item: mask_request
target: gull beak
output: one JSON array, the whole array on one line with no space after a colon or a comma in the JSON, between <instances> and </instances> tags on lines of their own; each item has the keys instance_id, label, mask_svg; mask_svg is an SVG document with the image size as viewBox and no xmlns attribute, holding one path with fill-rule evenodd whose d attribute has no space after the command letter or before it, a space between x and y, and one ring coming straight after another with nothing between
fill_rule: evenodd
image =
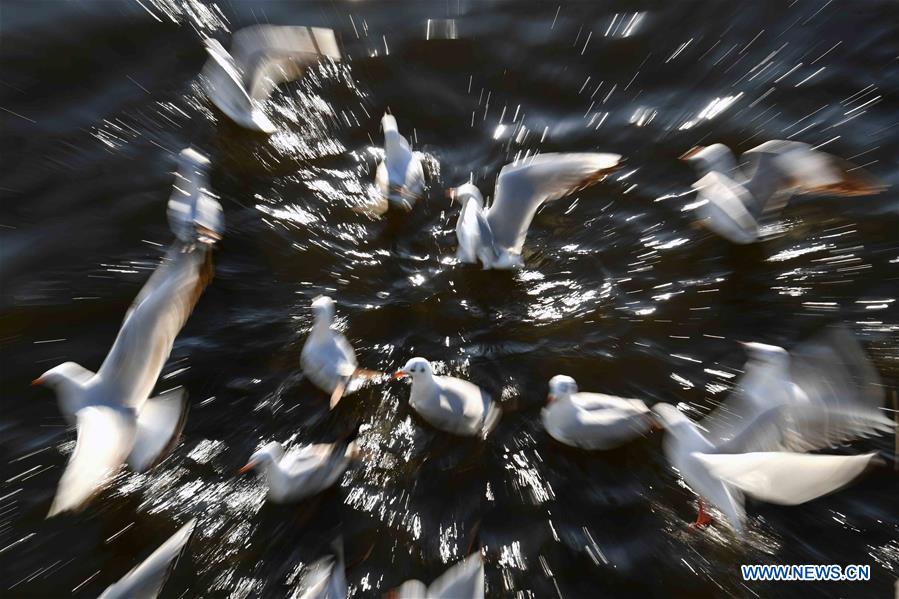
<instances>
[{"instance_id":1,"label":"gull beak","mask_svg":"<svg viewBox=\"0 0 899 599\"><path fill-rule=\"evenodd\" d=\"M678 158L681 160L687 160L691 158L703 150L706 146L695 146L683 154Z\"/></svg>"},{"instance_id":2,"label":"gull beak","mask_svg":"<svg viewBox=\"0 0 899 599\"><path fill-rule=\"evenodd\" d=\"M408 376L408 373L403 370L397 370L392 376L393 379L396 380L402 379Z\"/></svg>"},{"instance_id":3,"label":"gull beak","mask_svg":"<svg viewBox=\"0 0 899 599\"><path fill-rule=\"evenodd\" d=\"M446 190L445 195L450 201L455 201L456 199L456 188L450 188Z\"/></svg>"},{"instance_id":4,"label":"gull beak","mask_svg":"<svg viewBox=\"0 0 899 599\"><path fill-rule=\"evenodd\" d=\"M244 466L239 469L237 473L239 475L244 474L252 470L257 464L255 461L251 461Z\"/></svg>"},{"instance_id":5,"label":"gull beak","mask_svg":"<svg viewBox=\"0 0 899 599\"><path fill-rule=\"evenodd\" d=\"M556 400L556 396L555 395L550 393L550 394L547 395L547 404L551 404L552 403Z\"/></svg>"},{"instance_id":6,"label":"gull beak","mask_svg":"<svg viewBox=\"0 0 899 599\"><path fill-rule=\"evenodd\" d=\"M649 418L650 426L650 431L655 432L659 432L664 430L664 427L659 419L654 416L650 414Z\"/></svg>"},{"instance_id":7,"label":"gull beak","mask_svg":"<svg viewBox=\"0 0 899 599\"><path fill-rule=\"evenodd\" d=\"M35 379L30 383L31 385L32 386L42 386L44 383L43 377L40 377Z\"/></svg>"}]
</instances>

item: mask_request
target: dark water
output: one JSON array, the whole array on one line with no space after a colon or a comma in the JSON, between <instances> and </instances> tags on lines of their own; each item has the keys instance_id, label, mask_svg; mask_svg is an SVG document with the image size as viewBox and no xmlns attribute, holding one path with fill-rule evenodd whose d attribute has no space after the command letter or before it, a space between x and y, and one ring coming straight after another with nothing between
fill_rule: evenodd
<instances>
[{"instance_id":1,"label":"dark water","mask_svg":"<svg viewBox=\"0 0 899 599\"><path fill-rule=\"evenodd\" d=\"M352 597L378 596L408 578L431 579L478 545L486 547L488 597L773 596L889 597L899 569L899 486L895 472L883 467L842 492L793 508L749 502L748 538L741 544L721 525L693 535L694 500L662 458L658 434L616 452L584 454L550 443L538 420L549 377L572 374L583 389L693 405L697 417L726 395L745 358L736 339L791 345L828 323L843 320L857 333L890 390L899 382L899 203L897 199L899 7L886 1L509 3L471 2L219 2L218 8L183 0L3 2L0 8L2 241L0 473L0 595L94 597L191 517L200 518L196 535L162 594L167 597L288 597L336 533L345 539ZM159 387L186 386L193 404L182 442L168 460L148 475L125 474L81 515L43 519L74 440L49 393L29 388L28 381L64 359L98 367L128 306L171 238L163 216L176 152L191 143L213 158L212 184L222 197L228 229L217 255L216 276L178 340ZM800 139L852 160L892 185L887 194L859 199L796 199L762 243L738 249L690 225L693 174L675 158L696 143L722 141L741 151L772 138ZM623 153L626 167L605 183L544 208L530 230L523 271L503 274L453 265L455 213L442 191L472 176L488 193L501 166L526 152L598 151ZM487 442L453 439L421 424L404 404L409 391L397 382L361 392L329 415L326 398L298 378L298 354L310 324L310 300L325 291L336 299L342 324L366 367L390 370L419 354L501 396L506 415ZM219 121L199 92L196 76L206 58L200 39L259 22L327 26L339 32L347 60L283 87L273 100L280 132L265 142ZM368 456L333 491L296 507L265 506L262 485L233 474L261 440L332 440L360 422ZM379 117L388 105L415 146L436 158L427 200L407 219L372 220L352 210L371 181ZM873 577L869 583L743 584L740 563L870 563ZM455 19L459 39L426 39L427 19ZM892 440L884 437L854 444L892 457Z\"/></svg>"}]
</instances>

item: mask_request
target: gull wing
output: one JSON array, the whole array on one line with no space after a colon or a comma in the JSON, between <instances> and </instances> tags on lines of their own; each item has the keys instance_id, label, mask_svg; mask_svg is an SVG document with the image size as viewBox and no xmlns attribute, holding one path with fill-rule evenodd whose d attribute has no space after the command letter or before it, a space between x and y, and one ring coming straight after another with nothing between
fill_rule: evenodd
<instances>
[{"instance_id":1,"label":"gull wing","mask_svg":"<svg viewBox=\"0 0 899 599\"><path fill-rule=\"evenodd\" d=\"M143 472L153 467L165 458L177 442L186 421L188 410L187 394L183 388L149 399L141 406L138 414L135 443L127 459L129 465L135 472Z\"/></svg>"},{"instance_id":2,"label":"gull wing","mask_svg":"<svg viewBox=\"0 0 899 599\"><path fill-rule=\"evenodd\" d=\"M190 251L181 243L175 242L136 298L128 312L112 348L98 371L98 376L107 387L111 396L136 409L150 394L171 351L174 341L213 274L212 252L206 247L197 247Z\"/></svg>"},{"instance_id":3,"label":"gull wing","mask_svg":"<svg viewBox=\"0 0 899 599\"><path fill-rule=\"evenodd\" d=\"M283 82L295 80L301 77L306 67L324 58L329 58L339 62L341 55L333 30L325 28L294 26L257 25L241 29L234 34L232 39L231 54L243 75L244 86L251 97L256 100L267 99L276 86Z\"/></svg>"},{"instance_id":4,"label":"gull wing","mask_svg":"<svg viewBox=\"0 0 899 599\"><path fill-rule=\"evenodd\" d=\"M446 599L457 598L484 599L484 566L481 553L476 552L450 568L428 586L427 599Z\"/></svg>"},{"instance_id":5,"label":"gull wing","mask_svg":"<svg viewBox=\"0 0 899 599\"><path fill-rule=\"evenodd\" d=\"M787 179L787 183L797 193L848 196L858 196L882 193L887 188L884 184L854 165L840 158L814 149L806 143L782 140L771 140L744 153L744 157L750 158L755 154L768 154Z\"/></svg>"},{"instance_id":6,"label":"gull wing","mask_svg":"<svg viewBox=\"0 0 899 599\"><path fill-rule=\"evenodd\" d=\"M756 498L773 503L785 505L797 505L834 491L844 486L864 471L876 454L872 453L855 456L804 454L785 452L754 452L741 454L695 454L712 475Z\"/></svg>"},{"instance_id":7,"label":"gull wing","mask_svg":"<svg viewBox=\"0 0 899 599\"><path fill-rule=\"evenodd\" d=\"M130 451L134 441L136 427L134 417L130 410L104 406L89 406L77 411L77 437L76 446L58 486L48 517L67 511L79 511L97 493L103 488L118 471Z\"/></svg>"},{"instance_id":8,"label":"gull wing","mask_svg":"<svg viewBox=\"0 0 899 599\"><path fill-rule=\"evenodd\" d=\"M155 599L159 594L170 573L189 540L196 524L196 519L192 519L157 549L140 564L129 572L117 582L109 587L100 595L99 599Z\"/></svg>"},{"instance_id":9,"label":"gull wing","mask_svg":"<svg viewBox=\"0 0 899 599\"><path fill-rule=\"evenodd\" d=\"M572 153L568 154L543 154L503 167L497 181L494 200L487 213L486 220L497 244L520 254L531 222L538 209L544 202L558 199L598 181L617 166L621 157L616 154L592 153Z\"/></svg>"}]
</instances>

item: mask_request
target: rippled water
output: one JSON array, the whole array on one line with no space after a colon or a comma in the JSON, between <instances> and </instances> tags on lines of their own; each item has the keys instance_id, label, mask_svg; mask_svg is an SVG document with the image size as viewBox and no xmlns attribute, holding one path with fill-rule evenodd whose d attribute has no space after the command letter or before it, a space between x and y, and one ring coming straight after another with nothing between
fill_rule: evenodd
<instances>
[{"instance_id":1,"label":"rippled water","mask_svg":"<svg viewBox=\"0 0 899 599\"><path fill-rule=\"evenodd\" d=\"M544 434L538 417L551 375L570 373L584 389L691 405L697 417L726 395L746 359L736 339L791 345L830 321L851 322L890 390L899 382L897 95L899 84L899 11L895 2L652 3L282 2L131 0L124 2L4 2L0 32L3 156L0 172L2 249L0 469L0 593L11 596L95 596L192 516L201 523L163 596L285 596L298 589L306 570L339 531L346 541L352 597L377 596L408 578L431 579L477 546L486 547L489 597L698 596L889 596L899 568L899 483L890 467L879 469L848 489L796 509L749 502L748 538L741 544L721 525L693 535L694 498L663 460L658 434L618 451L588 454L560 447ZM159 387L185 386L193 404L182 441L169 460L147 475L125 474L82 515L43 519L74 440L49 393L28 388L28 380L65 359L96 369L115 336L121 317L171 238L164 217L176 152L190 143L213 157L212 182L225 207L228 230L216 257L216 276L178 340ZM860 164L892 186L876 198L796 199L760 244L737 248L690 226L693 172L675 158L697 143L722 141L741 151L772 138L804 140ZM628 162L607 182L545 207L533 222L520 273L488 272L453 264L456 209L442 191L471 177L489 192L501 165L530 152L597 151L621 152ZM364 366L390 371L415 354L432 358L443 372L466 375L501 399L506 414L487 442L450 438L422 424L404 404L409 391L398 382L362 391L329 415L326 398L299 377L298 352L311 324L310 300L325 291L337 299L340 321ZM275 94L273 116L280 131L266 142L219 121L199 91L196 76L204 61L203 35L228 40L228 32L258 22L327 26L339 32L347 60L315 69ZM315 441L337 439L359 422L367 459L347 472L338 488L298 506L267 506L259 482L233 474L261 440ZM389 107L416 148L432 155L429 197L407 218L371 219L353 208L366 200L379 140L378 118ZM743 584L740 563L870 563L874 580L852 584ZM856 444L892 456L892 440L884 437ZM451 26L431 19L453 19L457 39L433 39Z\"/></svg>"}]
</instances>

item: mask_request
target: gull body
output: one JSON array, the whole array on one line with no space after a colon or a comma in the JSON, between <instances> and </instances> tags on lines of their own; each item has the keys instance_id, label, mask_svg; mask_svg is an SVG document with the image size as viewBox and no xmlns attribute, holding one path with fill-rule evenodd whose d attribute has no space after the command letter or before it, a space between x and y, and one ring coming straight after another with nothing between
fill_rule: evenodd
<instances>
[{"instance_id":1,"label":"gull body","mask_svg":"<svg viewBox=\"0 0 899 599\"><path fill-rule=\"evenodd\" d=\"M306 67L326 58L339 62L341 55L333 31L329 29L300 26L255 25L240 30L233 34L230 53L216 40L208 38L204 41L209 57L201 74L201 80L209 100L234 122L244 128L266 134L274 133L275 127L263 110L264 105L275 88L281 83L301 78Z\"/></svg>"},{"instance_id":2,"label":"gull body","mask_svg":"<svg viewBox=\"0 0 899 599\"><path fill-rule=\"evenodd\" d=\"M292 503L315 495L333 486L344 472L349 464L356 447L355 442L348 445L338 444L309 444L286 453L279 442L271 442L255 452L240 473L255 469L262 472L268 487L268 499L275 503Z\"/></svg>"},{"instance_id":3,"label":"gull body","mask_svg":"<svg viewBox=\"0 0 899 599\"><path fill-rule=\"evenodd\" d=\"M743 533L745 518L743 494L768 502L786 505L799 505L843 487L864 471L875 458L876 453L848 456L803 453L892 429L892 423L880 411L877 402L883 400L873 370L853 338L844 330L836 329L790 352L775 346L747 343L751 359L735 393L700 423L705 433L682 412L669 404L658 404L651 408L666 431L663 446L667 459L700 498L700 516L695 524L705 524L702 500L706 499L724 513L731 526L739 533Z\"/></svg>"},{"instance_id":4,"label":"gull body","mask_svg":"<svg viewBox=\"0 0 899 599\"><path fill-rule=\"evenodd\" d=\"M604 450L621 446L649 432L654 424L654 419L645 403L639 400L622 398L603 394L579 392L575 381L570 376L558 375L549 380L549 405L542 410L542 421L548 434L563 444L590 450Z\"/></svg>"},{"instance_id":5,"label":"gull body","mask_svg":"<svg viewBox=\"0 0 899 599\"><path fill-rule=\"evenodd\" d=\"M176 239L159 265L137 296L128 311L113 345L96 374L71 361L51 369L33 382L55 391L63 416L77 428L77 443L61 480L48 517L61 512L79 510L108 483L125 461L138 472L146 471L164 458L177 440L184 423L188 406L185 393L180 390L149 398L171 350L174 341L213 274L212 243L221 235L222 230L193 228L183 223L176 232L189 241ZM214 226L222 226L220 218Z\"/></svg>"},{"instance_id":6,"label":"gull body","mask_svg":"<svg viewBox=\"0 0 899 599\"><path fill-rule=\"evenodd\" d=\"M691 150L682 157L696 167L700 178L693 186L698 192L698 199L703 202L696 209L701 223L717 234L736 244L752 243L759 238L759 223L765 216L779 213L793 195L804 194L854 196L874 194L883 191L884 186L850 163L800 142L772 140L741 154L746 166L741 169L729 148L721 143Z\"/></svg>"},{"instance_id":7,"label":"gull body","mask_svg":"<svg viewBox=\"0 0 899 599\"><path fill-rule=\"evenodd\" d=\"M487 209L480 191L474 184L466 184L451 191L451 196L463 205L455 228L458 242L457 259L464 263L481 263L485 269L506 269L517 268L523 265L521 254L530 224L538 209L546 202L558 199L601 180L618 165L621 157L616 154L584 153L538 155L504 167L497 180L494 201Z\"/></svg>"},{"instance_id":8,"label":"gull body","mask_svg":"<svg viewBox=\"0 0 899 599\"><path fill-rule=\"evenodd\" d=\"M182 553L192 534L197 520L193 519L181 528L146 559L117 582L109 587L100 595L99 599L153 599L158 596L168 576Z\"/></svg>"},{"instance_id":9,"label":"gull body","mask_svg":"<svg viewBox=\"0 0 899 599\"><path fill-rule=\"evenodd\" d=\"M397 599L452 599L456 598L475 599L484 599L484 566L482 557L480 552L473 554L451 567L428 586L418 580L410 580L405 582L397 588L391 596Z\"/></svg>"},{"instance_id":10,"label":"gull body","mask_svg":"<svg viewBox=\"0 0 899 599\"><path fill-rule=\"evenodd\" d=\"M378 164L375 177L375 186L382 197L387 199L390 206L410 211L424 191L424 173L420 153L412 151L406 139L400 134L395 117L386 113L381 120L384 136L384 159Z\"/></svg>"},{"instance_id":11,"label":"gull body","mask_svg":"<svg viewBox=\"0 0 899 599\"><path fill-rule=\"evenodd\" d=\"M396 373L395 377L411 377L410 406L435 428L450 433L467 436L486 436L498 423L501 412L489 395L476 385L459 378L435 375L429 362L423 358L411 358L401 370Z\"/></svg>"}]
</instances>

